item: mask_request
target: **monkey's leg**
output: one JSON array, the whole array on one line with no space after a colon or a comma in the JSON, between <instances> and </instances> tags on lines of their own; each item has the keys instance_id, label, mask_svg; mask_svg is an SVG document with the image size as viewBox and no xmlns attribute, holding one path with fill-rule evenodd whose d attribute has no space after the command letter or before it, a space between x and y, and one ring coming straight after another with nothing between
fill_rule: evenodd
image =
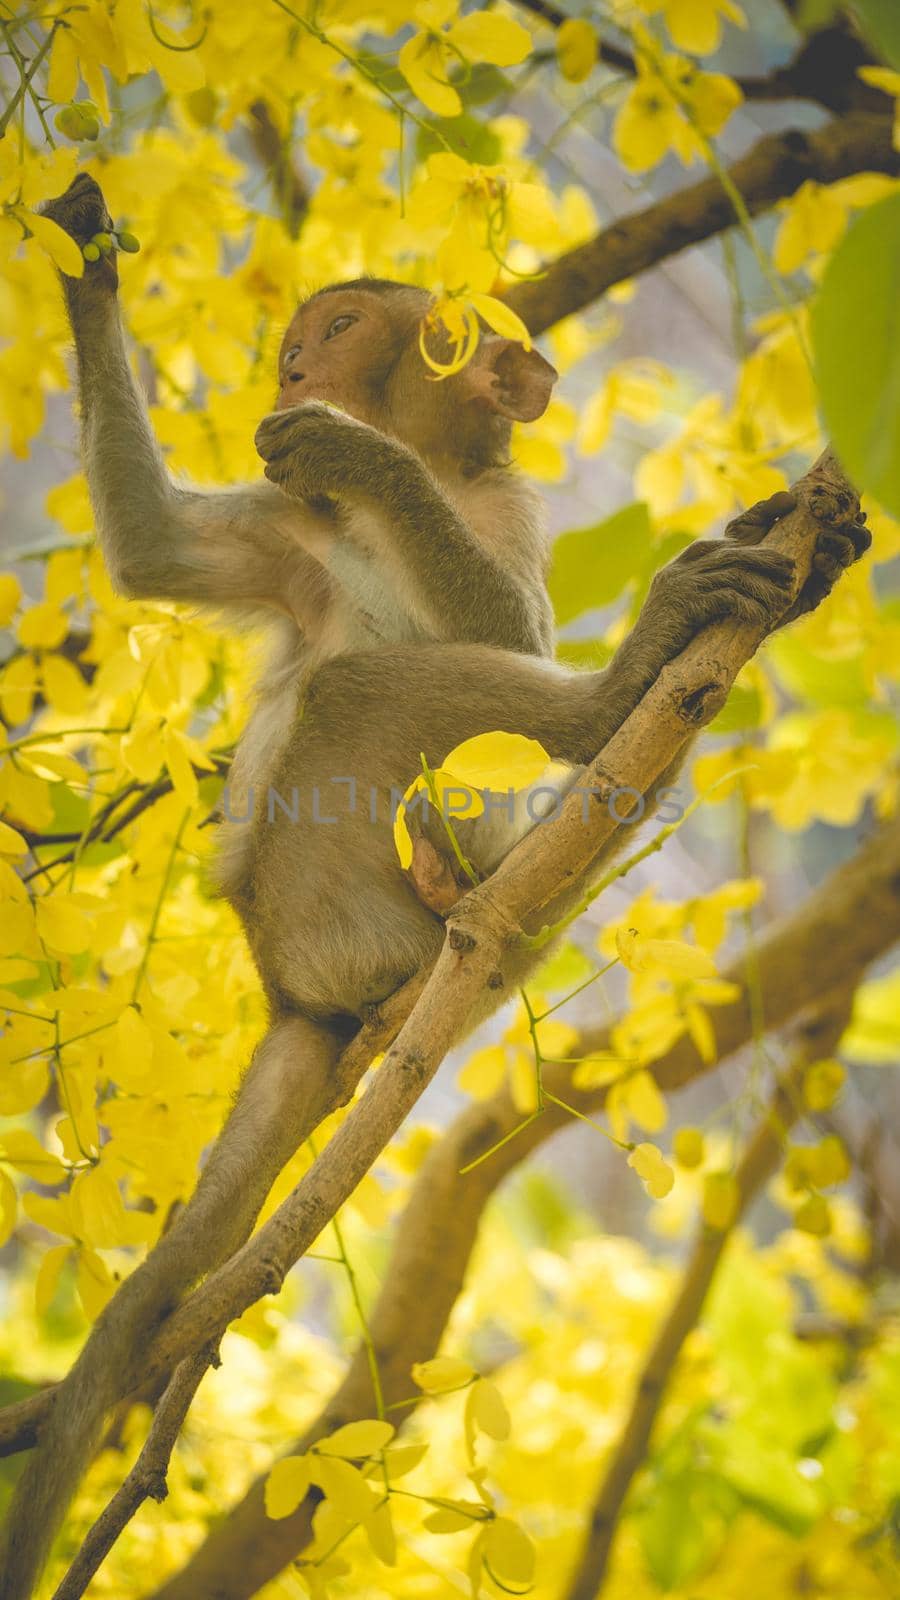
<instances>
[{"instance_id":1,"label":"monkey's leg","mask_svg":"<svg viewBox=\"0 0 900 1600\"><path fill-rule=\"evenodd\" d=\"M105 1414L139 1376L141 1353L164 1316L192 1283L233 1253L246 1239L276 1176L305 1138L333 1106L333 1067L345 1040L326 1028L297 1015L277 1019L256 1050L230 1116L207 1161L192 1199L148 1257L124 1283L100 1316L74 1366L58 1390L50 1416L18 1485L0 1544L0 1600L29 1600L52 1542L80 1478L99 1445Z\"/></svg>"}]
</instances>

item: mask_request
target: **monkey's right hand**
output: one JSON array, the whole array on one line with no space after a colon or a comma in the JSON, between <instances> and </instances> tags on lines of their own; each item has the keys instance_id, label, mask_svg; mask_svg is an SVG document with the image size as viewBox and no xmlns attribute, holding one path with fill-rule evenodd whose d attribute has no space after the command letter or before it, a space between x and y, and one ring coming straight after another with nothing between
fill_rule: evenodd
<instances>
[{"instance_id":1,"label":"monkey's right hand","mask_svg":"<svg viewBox=\"0 0 900 1600\"><path fill-rule=\"evenodd\" d=\"M40 209L42 214L55 222L83 248L99 233L113 233L114 225L101 190L95 179L83 172L77 175L63 195L47 202ZM83 283L115 292L118 284L118 276L115 251L111 250L94 262L85 261L84 280L73 279L62 273L67 288Z\"/></svg>"},{"instance_id":2,"label":"monkey's right hand","mask_svg":"<svg viewBox=\"0 0 900 1600\"><path fill-rule=\"evenodd\" d=\"M311 500L359 490L384 503L404 479L425 477L410 450L374 427L321 400L312 399L267 415L256 430L255 445L265 464L265 476L296 498Z\"/></svg>"}]
</instances>

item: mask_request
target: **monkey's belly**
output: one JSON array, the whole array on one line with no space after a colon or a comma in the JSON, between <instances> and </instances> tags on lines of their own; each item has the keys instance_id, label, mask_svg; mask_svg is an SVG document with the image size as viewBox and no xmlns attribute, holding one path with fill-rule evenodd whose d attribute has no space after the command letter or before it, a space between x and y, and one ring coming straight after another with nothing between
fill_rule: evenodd
<instances>
[{"instance_id":1,"label":"monkey's belly","mask_svg":"<svg viewBox=\"0 0 900 1600\"><path fill-rule=\"evenodd\" d=\"M367 1005L384 997L440 951L444 924L420 903L400 866L393 839L393 808L421 767L420 752L435 767L452 748L478 733L501 729L539 738L551 755L571 760L579 748L575 730L584 719L584 680L544 661L478 646L419 645L335 658L320 669L309 687L303 711L275 767L266 793L254 794L246 905L240 907L264 982L271 991L312 1015L361 1014Z\"/></svg>"}]
</instances>

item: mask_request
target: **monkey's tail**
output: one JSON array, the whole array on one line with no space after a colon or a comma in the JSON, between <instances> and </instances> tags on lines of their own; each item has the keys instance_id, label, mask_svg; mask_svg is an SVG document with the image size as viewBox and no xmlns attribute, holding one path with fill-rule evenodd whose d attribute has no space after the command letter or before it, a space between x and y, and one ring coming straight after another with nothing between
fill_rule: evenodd
<instances>
[{"instance_id":1,"label":"monkey's tail","mask_svg":"<svg viewBox=\"0 0 900 1600\"><path fill-rule=\"evenodd\" d=\"M192 1283L234 1253L247 1238L275 1178L302 1142L332 1108L335 1098L333 1069L343 1041L323 1024L292 1015L276 1022L258 1047L231 1114L208 1159L193 1198L147 1259L123 1284L101 1314L73 1368L58 1389L37 1446L19 1480L0 1542L0 1600L30 1600L55 1536L83 1474L98 1449L107 1412L140 1381L140 1361L160 1323Z\"/></svg>"}]
</instances>

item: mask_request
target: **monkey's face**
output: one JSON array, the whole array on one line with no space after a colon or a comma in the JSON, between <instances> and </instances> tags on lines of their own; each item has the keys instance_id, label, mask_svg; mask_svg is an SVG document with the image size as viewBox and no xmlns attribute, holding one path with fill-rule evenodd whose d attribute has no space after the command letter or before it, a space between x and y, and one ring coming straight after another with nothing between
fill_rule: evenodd
<instances>
[{"instance_id":1,"label":"monkey's face","mask_svg":"<svg viewBox=\"0 0 900 1600\"><path fill-rule=\"evenodd\" d=\"M360 421L383 427L389 377L405 342L406 329L398 327L384 295L356 287L325 292L303 305L292 320L283 341L279 365L279 390L275 409L285 409L315 398L339 405Z\"/></svg>"},{"instance_id":2,"label":"monkey's face","mask_svg":"<svg viewBox=\"0 0 900 1600\"><path fill-rule=\"evenodd\" d=\"M315 399L333 403L359 420L405 442L431 462L488 464L507 459L511 422L540 417L548 402L557 373L535 350L526 351L515 341L488 335L463 370L439 382L423 360L419 331L432 299L426 290L376 279L370 287L364 280L321 291L299 308L284 337L279 364L278 411ZM448 360L452 352L449 337L431 329L428 349L435 360Z\"/></svg>"}]
</instances>

